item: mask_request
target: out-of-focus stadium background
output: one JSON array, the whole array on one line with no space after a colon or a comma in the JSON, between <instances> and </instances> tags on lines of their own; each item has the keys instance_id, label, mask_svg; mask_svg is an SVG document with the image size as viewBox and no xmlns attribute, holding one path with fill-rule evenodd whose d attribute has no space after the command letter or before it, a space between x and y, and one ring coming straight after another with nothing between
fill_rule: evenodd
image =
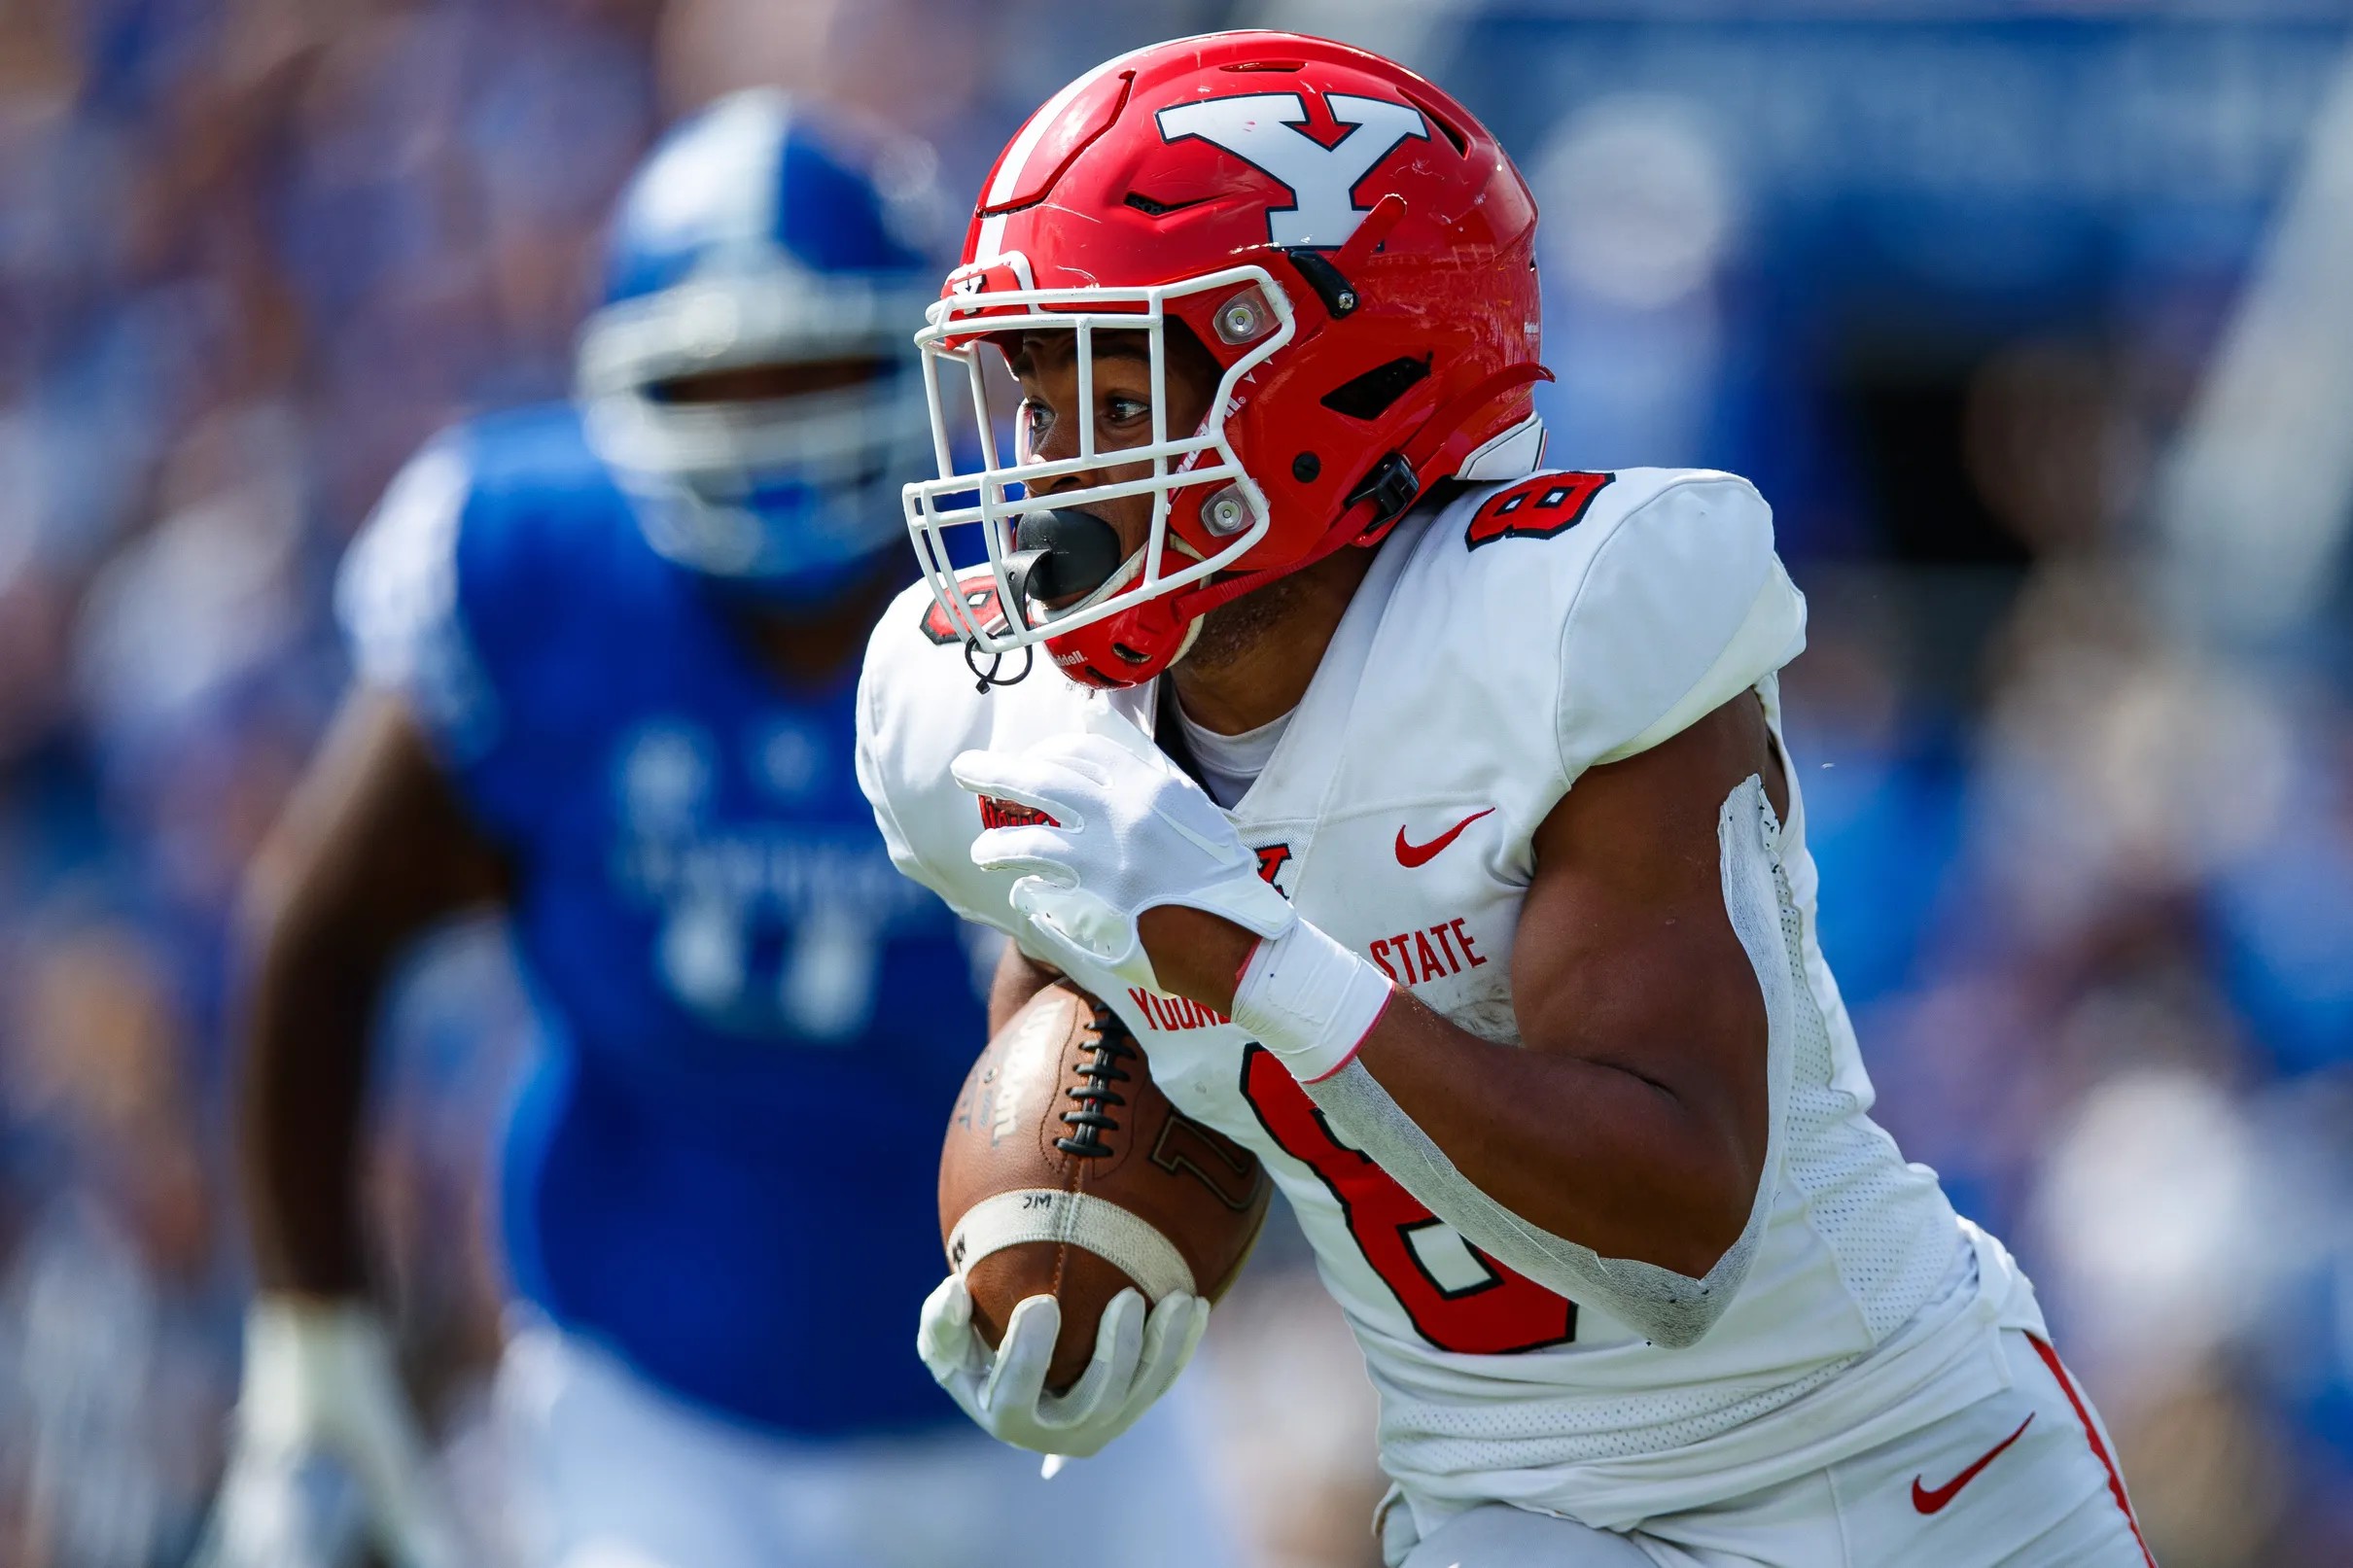
<instances>
[{"instance_id":1,"label":"out-of-focus stadium background","mask_svg":"<svg viewBox=\"0 0 2353 1568\"><path fill-rule=\"evenodd\" d=\"M1703 463L1757 477L1814 612L1811 649L1788 681L1832 956L1857 1018L1888 1128L2026 1259L2067 1350L2110 1416L2157 1554L2171 1568L2353 1562L2353 668L2337 539L2353 513L2353 12L2342 0L0 0L0 1562L41 1568L177 1563L209 1496L233 1382L245 1267L229 1199L224 1067L234 882L343 679L325 606L331 567L393 469L434 428L472 409L561 391L608 199L659 122L727 87L772 80L861 105L937 139L950 188L968 192L1020 117L1087 63L1149 38L1264 20L1390 51L1454 88L1515 149L1543 202L1553 457L1578 467ZM390 1017L375 1197L416 1358L474 1508L497 1510L477 1393L499 1311L484 1224L480 1167L523 1019L495 931L460 931L420 964ZM1277 1246L1220 1318L1197 1379L1225 1413L1217 1457L1271 1566L1364 1562L1366 1391L1300 1263Z\"/></svg>"}]
</instances>

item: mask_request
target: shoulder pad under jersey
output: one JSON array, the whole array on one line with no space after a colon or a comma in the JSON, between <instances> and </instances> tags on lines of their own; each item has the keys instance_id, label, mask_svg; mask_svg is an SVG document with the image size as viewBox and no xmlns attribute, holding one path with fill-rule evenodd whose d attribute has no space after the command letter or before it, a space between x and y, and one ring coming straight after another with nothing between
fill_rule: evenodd
<instances>
[{"instance_id":1,"label":"shoulder pad under jersey","mask_svg":"<svg viewBox=\"0 0 2353 1568\"><path fill-rule=\"evenodd\" d=\"M1557 471L1474 489L1452 502L1416 540L1390 612L1407 639L1430 648L1440 680L1454 689L1493 691L1513 731L1546 751L1562 790L1587 768L1632 756L1667 740L1787 663L1804 645L1805 603L1774 554L1771 509L1747 480L1715 470L1636 469L1610 473ZM1540 733L1526 721L1539 702L1549 720Z\"/></svg>"},{"instance_id":2,"label":"shoulder pad under jersey","mask_svg":"<svg viewBox=\"0 0 2353 1568\"><path fill-rule=\"evenodd\" d=\"M483 755L496 741L518 695L508 687L531 684L533 661L549 656L557 617L595 616L599 580L616 557L615 528L631 526L611 479L589 452L570 405L552 404L491 415L444 430L427 441L398 473L344 558L336 582L335 606L359 679L404 694L451 762L463 766Z\"/></svg>"}]
</instances>

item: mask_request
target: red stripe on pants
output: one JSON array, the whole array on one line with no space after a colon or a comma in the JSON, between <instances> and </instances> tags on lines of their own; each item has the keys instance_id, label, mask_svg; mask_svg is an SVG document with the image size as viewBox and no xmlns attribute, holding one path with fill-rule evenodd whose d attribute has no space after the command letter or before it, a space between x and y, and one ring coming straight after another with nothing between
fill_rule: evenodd
<instances>
[{"instance_id":1,"label":"red stripe on pants","mask_svg":"<svg viewBox=\"0 0 2353 1568\"><path fill-rule=\"evenodd\" d=\"M2085 1431L2091 1449L2106 1473L2112 1496L2125 1516L2149 1568L2156 1568L2129 1504L2120 1473L2089 1411L2053 1346L2029 1332L2026 1337L2066 1396Z\"/></svg>"}]
</instances>

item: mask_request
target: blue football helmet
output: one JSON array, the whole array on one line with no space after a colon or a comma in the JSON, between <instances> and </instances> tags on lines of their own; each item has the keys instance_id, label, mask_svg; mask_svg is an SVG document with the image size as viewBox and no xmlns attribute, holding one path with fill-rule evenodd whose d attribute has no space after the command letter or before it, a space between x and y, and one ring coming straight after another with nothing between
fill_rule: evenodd
<instances>
[{"instance_id":1,"label":"blue football helmet","mask_svg":"<svg viewBox=\"0 0 2353 1568\"><path fill-rule=\"evenodd\" d=\"M576 395L591 443L631 498L653 547L680 564L793 603L821 600L903 531L898 488L930 456L929 422L909 342L940 275L931 253L939 211L930 149L825 116L776 90L732 93L672 129L628 185L612 226L604 300L580 333ZM726 371L755 372L728 392Z\"/></svg>"}]
</instances>

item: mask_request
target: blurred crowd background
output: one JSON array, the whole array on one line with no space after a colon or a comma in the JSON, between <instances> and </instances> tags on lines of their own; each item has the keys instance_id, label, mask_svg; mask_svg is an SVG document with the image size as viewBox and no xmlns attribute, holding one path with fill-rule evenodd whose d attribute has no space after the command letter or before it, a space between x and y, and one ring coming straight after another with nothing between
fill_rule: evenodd
<instances>
[{"instance_id":1,"label":"blurred crowd background","mask_svg":"<svg viewBox=\"0 0 2353 1568\"><path fill-rule=\"evenodd\" d=\"M2353 628L2336 541L2353 515L2353 15L2343 0L1524 1L829 0L0 0L0 1563L53 1568L178 1563L209 1499L233 1385L244 1275L224 1108L236 881L344 679L326 606L331 568L395 466L434 428L474 409L563 391L608 199L658 125L722 89L768 81L852 102L934 138L950 190L968 192L1022 116L1086 64L1148 39L1256 21L1327 32L1395 53L1461 95L1515 149L1543 203L1553 460L1583 468L1689 463L1747 471L1775 503L1784 555L1813 603L1812 648L1787 680L1831 955L1859 1025L1887 1127L2026 1260L2065 1347L2114 1426L2154 1549L2168 1568L2353 1562ZM481 1165L525 1019L496 930L458 930L419 961L388 1017L372 1193L414 1360L474 1507L498 1507L476 1409L499 1308L482 1203ZM1369 1392L1296 1250L1276 1243L1217 1321L1200 1375L1221 1470L1269 1568L1366 1561Z\"/></svg>"}]
</instances>

